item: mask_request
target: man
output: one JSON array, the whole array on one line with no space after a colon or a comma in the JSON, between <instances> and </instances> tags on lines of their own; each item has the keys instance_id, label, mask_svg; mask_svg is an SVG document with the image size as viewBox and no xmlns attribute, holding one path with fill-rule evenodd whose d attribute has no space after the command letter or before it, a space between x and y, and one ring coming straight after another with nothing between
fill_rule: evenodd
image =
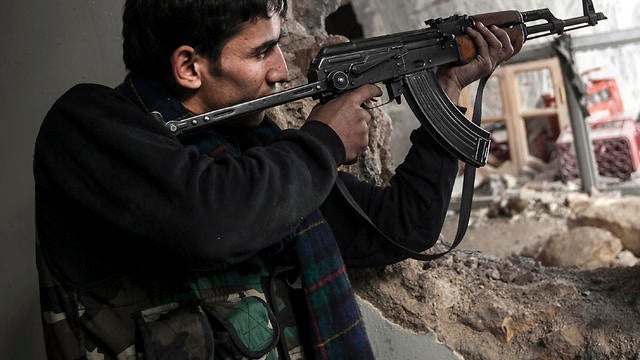
<instances>
[{"instance_id":1,"label":"man","mask_svg":"<svg viewBox=\"0 0 640 360\"><path fill-rule=\"evenodd\" d=\"M298 130L280 130L260 112L188 137L176 138L165 129L164 121L179 119L266 95L287 78L287 68L279 46L281 21L287 10L286 0L126 0L123 18L124 60L130 75L117 89L85 84L72 88L56 102L44 120L36 144L34 160L41 300L47 353L51 359L108 358L187 359L232 358L373 358L344 266L388 265L407 256L380 237L353 209L334 185L338 177L372 220L390 237L419 252L434 244L443 223L458 162L433 143L423 128L412 133L413 147L387 188L376 187L335 169L358 156L367 147L369 114L360 105L382 93L376 86L365 86L314 108L307 122ZM481 26L469 32L479 51L478 58L468 65L440 70L440 83L451 99L457 100L460 90L512 55L513 50L506 32Z\"/></svg>"}]
</instances>

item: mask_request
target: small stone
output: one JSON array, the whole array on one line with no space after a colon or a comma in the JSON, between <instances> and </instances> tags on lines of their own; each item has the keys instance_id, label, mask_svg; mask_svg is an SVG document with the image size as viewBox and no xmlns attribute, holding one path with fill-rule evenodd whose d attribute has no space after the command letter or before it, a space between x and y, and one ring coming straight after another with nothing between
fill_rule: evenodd
<instances>
[{"instance_id":1,"label":"small stone","mask_svg":"<svg viewBox=\"0 0 640 360\"><path fill-rule=\"evenodd\" d=\"M499 271L496 269L495 269L491 272L490 277L495 280L499 280L501 279L501 275Z\"/></svg>"}]
</instances>

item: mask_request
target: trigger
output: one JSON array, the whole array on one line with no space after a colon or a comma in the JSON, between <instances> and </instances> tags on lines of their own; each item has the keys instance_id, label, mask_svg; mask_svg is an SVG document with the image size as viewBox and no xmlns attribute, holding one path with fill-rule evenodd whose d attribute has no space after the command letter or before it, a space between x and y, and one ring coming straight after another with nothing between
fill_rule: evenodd
<instances>
[{"instance_id":1,"label":"trigger","mask_svg":"<svg viewBox=\"0 0 640 360\"><path fill-rule=\"evenodd\" d=\"M389 100L393 99L395 100L397 104L401 104L402 86L402 82L400 81L393 81L386 84L387 91Z\"/></svg>"}]
</instances>

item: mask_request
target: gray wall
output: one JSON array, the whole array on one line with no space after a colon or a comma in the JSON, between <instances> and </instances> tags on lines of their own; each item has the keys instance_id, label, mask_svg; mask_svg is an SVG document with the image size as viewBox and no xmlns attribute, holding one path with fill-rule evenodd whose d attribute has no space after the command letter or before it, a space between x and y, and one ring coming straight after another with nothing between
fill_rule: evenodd
<instances>
[{"instance_id":1,"label":"gray wall","mask_svg":"<svg viewBox=\"0 0 640 360\"><path fill-rule=\"evenodd\" d=\"M56 1L32 0L28 1L5 1L0 14L0 41L3 53L0 57L1 117L4 128L0 133L0 188L2 199L0 207L0 276L0 359L44 359L44 353L40 323L37 281L34 259L34 196L31 166L34 141L42 118L52 103L65 90L78 82L97 82L113 86L123 77L124 71L121 60L120 19L123 0L112 1L78 0Z\"/></svg>"}]
</instances>

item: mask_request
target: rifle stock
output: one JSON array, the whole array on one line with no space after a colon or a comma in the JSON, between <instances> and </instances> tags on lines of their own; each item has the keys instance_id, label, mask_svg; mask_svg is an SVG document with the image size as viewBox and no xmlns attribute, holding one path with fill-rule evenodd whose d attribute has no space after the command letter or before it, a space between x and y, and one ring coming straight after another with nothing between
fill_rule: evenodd
<instances>
[{"instance_id":1,"label":"rifle stock","mask_svg":"<svg viewBox=\"0 0 640 360\"><path fill-rule=\"evenodd\" d=\"M542 36L556 34L586 26L592 26L607 18L601 13L595 13L591 0L582 0L584 16L563 20L558 19L547 9L522 12L511 10L469 16L459 15L425 21L427 28L365 39L324 47L312 61L308 75L310 83L243 103L180 120L166 122L166 126L173 135L182 135L196 132L203 128L229 121L239 116L308 97L322 101L326 101L365 84L384 83L390 98L399 102L403 94L414 114L435 140L449 152L465 163L477 167L485 165L489 147L489 133L466 118L440 89L434 75L434 70L443 65L465 63L475 58L477 52L472 41L465 32L466 27L474 27L479 20L487 26L496 25L506 30L510 36L515 50L519 51L526 40ZM537 22L528 27L527 22Z\"/></svg>"}]
</instances>

